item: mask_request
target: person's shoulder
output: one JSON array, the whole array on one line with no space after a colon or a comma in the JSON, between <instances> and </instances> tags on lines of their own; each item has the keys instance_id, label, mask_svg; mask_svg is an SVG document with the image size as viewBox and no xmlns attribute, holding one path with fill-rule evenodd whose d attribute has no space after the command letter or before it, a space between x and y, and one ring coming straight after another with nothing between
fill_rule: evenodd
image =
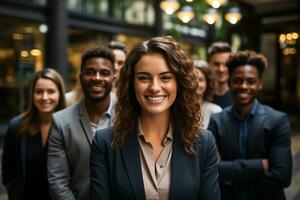
<instances>
[{"instance_id":1,"label":"person's shoulder","mask_svg":"<svg viewBox=\"0 0 300 200\"><path fill-rule=\"evenodd\" d=\"M207 110L208 108L210 112L213 113L221 112L222 110L222 108L218 105L214 103L206 101L203 103L206 108L207 106Z\"/></svg>"},{"instance_id":2,"label":"person's shoulder","mask_svg":"<svg viewBox=\"0 0 300 200\"><path fill-rule=\"evenodd\" d=\"M200 145L201 145L214 142L214 137L211 131L209 130L203 129L198 130L200 131L200 132L199 136L200 135L197 139L197 144Z\"/></svg>"},{"instance_id":3,"label":"person's shoulder","mask_svg":"<svg viewBox=\"0 0 300 200\"><path fill-rule=\"evenodd\" d=\"M259 104L259 112L263 112L264 114L268 116L268 118L272 119L277 118L286 117L287 115L286 113L275 109L270 106L262 104Z\"/></svg>"},{"instance_id":4,"label":"person's shoulder","mask_svg":"<svg viewBox=\"0 0 300 200\"><path fill-rule=\"evenodd\" d=\"M223 109L219 112L214 113L212 116L213 119L220 120L223 118L229 117L227 116L230 115L232 108L232 106L229 106Z\"/></svg>"},{"instance_id":5,"label":"person's shoulder","mask_svg":"<svg viewBox=\"0 0 300 200\"><path fill-rule=\"evenodd\" d=\"M53 117L58 119L65 118L69 118L71 119L73 117L74 113L75 112L77 107L78 107L78 103L75 104L70 106L54 113L53 116Z\"/></svg>"},{"instance_id":6,"label":"person's shoulder","mask_svg":"<svg viewBox=\"0 0 300 200\"><path fill-rule=\"evenodd\" d=\"M15 126L21 123L22 119L21 115L19 115L14 117L10 120L9 124L12 126Z\"/></svg>"},{"instance_id":7,"label":"person's shoulder","mask_svg":"<svg viewBox=\"0 0 300 200\"><path fill-rule=\"evenodd\" d=\"M113 127L107 127L109 128L101 129L97 130L94 138L97 141L104 141L108 143L111 143L114 129Z\"/></svg>"}]
</instances>

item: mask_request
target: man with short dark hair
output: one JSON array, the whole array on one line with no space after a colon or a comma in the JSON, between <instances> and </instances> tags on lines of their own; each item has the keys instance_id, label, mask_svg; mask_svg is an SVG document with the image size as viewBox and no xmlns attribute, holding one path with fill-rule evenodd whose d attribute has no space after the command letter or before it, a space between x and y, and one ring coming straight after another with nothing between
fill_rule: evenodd
<instances>
[{"instance_id":1,"label":"man with short dark hair","mask_svg":"<svg viewBox=\"0 0 300 200\"><path fill-rule=\"evenodd\" d=\"M291 143L290 139L291 131L287 115L261 103L256 98L259 92L262 88L262 77L264 69L267 65L266 60L262 55L251 51L242 51L232 54L229 58L227 64L229 71L229 84L233 97L234 101L233 105L224 109L223 111L212 116L208 129L212 131L215 137L220 159L219 166L221 196L223 200L264 200L268 199L277 200L285 200L284 189L291 183L292 162L290 145Z\"/></svg>"},{"instance_id":2,"label":"man with short dark hair","mask_svg":"<svg viewBox=\"0 0 300 200\"><path fill-rule=\"evenodd\" d=\"M80 81L84 96L82 100L78 103L54 114L53 119L53 123L51 132L49 136L48 159L48 178L51 197L56 200L84 200L89 199L89 193L90 173L89 162L90 146L96 130L111 126L114 115L114 108L115 100L113 95L110 95L113 83L114 61L114 56L110 49L106 47L98 47L87 51L81 58Z\"/></svg>"},{"instance_id":3,"label":"man with short dark hair","mask_svg":"<svg viewBox=\"0 0 300 200\"><path fill-rule=\"evenodd\" d=\"M208 62L210 66L213 70L215 75L216 83L213 99L213 102L223 108L232 105L233 102L231 94L229 89L228 82L228 70L226 64L226 62L231 52L231 48L229 44L224 42L215 42L209 47L208 52Z\"/></svg>"}]
</instances>

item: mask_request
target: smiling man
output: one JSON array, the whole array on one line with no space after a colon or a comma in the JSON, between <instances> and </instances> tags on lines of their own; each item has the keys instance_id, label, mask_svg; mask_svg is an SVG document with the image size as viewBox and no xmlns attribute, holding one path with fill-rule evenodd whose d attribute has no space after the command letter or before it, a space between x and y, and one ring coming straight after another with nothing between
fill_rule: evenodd
<instances>
[{"instance_id":1,"label":"smiling man","mask_svg":"<svg viewBox=\"0 0 300 200\"><path fill-rule=\"evenodd\" d=\"M215 137L219 153L220 160L219 164L221 196L223 200L264 200L268 199L277 200L285 200L284 190L291 182L292 163L290 145L290 139L291 131L287 115L261 103L256 98L259 92L262 88L262 77L264 69L267 64L266 60L263 56L252 51L242 51L232 54L229 58L227 64L229 72L229 84L234 100L234 104L221 112L212 116L208 129L212 131Z\"/></svg>"},{"instance_id":2,"label":"smiling man","mask_svg":"<svg viewBox=\"0 0 300 200\"><path fill-rule=\"evenodd\" d=\"M90 146L96 130L105 128L110 126L114 117L114 109L115 99L113 95L110 95L112 87L114 73L114 55L107 47L100 47L87 51L82 57L80 79L81 86L85 97L78 103L59 112L54 114L53 124L51 133L49 137L48 158L48 180L52 199L71 200L84 200L89 199L89 185L90 179L89 162Z\"/></svg>"},{"instance_id":3,"label":"smiling man","mask_svg":"<svg viewBox=\"0 0 300 200\"><path fill-rule=\"evenodd\" d=\"M228 84L228 77L229 79L228 69L226 65L226 61L227 61L231 53L231 48L229 44L224 42L215 42L209 47L208 52L208 61L209 65L213 71L215 76L215 85L213 98L213 102L223 108L232 105L233 102L231 93L230 92Z\"/></svg>"}]
</instances>

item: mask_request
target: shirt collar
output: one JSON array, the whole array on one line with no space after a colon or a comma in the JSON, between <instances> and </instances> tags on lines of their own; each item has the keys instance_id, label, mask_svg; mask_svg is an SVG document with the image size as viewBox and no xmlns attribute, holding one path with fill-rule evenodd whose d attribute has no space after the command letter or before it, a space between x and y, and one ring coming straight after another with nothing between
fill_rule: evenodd
<instances>
[{"instance_id":1,"label":"shirt collar","mask_svg":"<svg viewBox=\"0 0 300 200\"><path fill-rule=\"evenodd\" d=\"M115 113L114 112L115 105L116 101L116 97L114 93L112 91L110 94L110 101L109 106L107 111L102 114L104 114L110 117L111 118L113 117Z\"/></svg>"},{"instance_id":2,"label":"shirt collar","mask_svg":"<svg viewBox=\"0 0 300 200\"><path fill-rule=\"evenodd\" d=\"M235 117L240 120L244 120L250 118L250 117L254 117L254 116L256 112L258 103L257 99L255 99L253 103L252 107L248 115L244 118L241 117L238 112L235 108L236 107L232 106L232 112Z\"/></svg>"},{"instance_id":3,"label":"shirt collar","mask_svg":"<svg viewBox=\"0 0 300 200\"><path fill-rule=\"evenodd\" d=\"M170 123L169 126L167 134L165 138L164 139L163 144L165 144L166 143L168 139L173 141L173 131L172 126ZM145 139L143 130L142 129L140 119L138 121L138 128L137 133L138 131L138 136L139 138L142 137Z\"/></svg>"}]
</instances>

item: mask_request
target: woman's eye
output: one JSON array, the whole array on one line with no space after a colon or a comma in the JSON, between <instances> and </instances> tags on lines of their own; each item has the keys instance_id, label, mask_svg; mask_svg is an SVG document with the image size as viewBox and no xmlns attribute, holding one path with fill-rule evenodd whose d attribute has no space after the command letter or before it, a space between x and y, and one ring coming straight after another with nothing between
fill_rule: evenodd
<instances>
[{"instance_id":1,"label":"woman's eye","mask_svg":"<svg viewBox=\"0 0 300 200\"><path fill-rule=\"evenodd\" d=\"M47 93L49 94L53 94L57 91L53 89L50 89L46 91L48 92Z\"/></svg>"},{"instance_id":2,"label":"woman's eye","mask_svg":"<svg viewBox=\"0 0 300 200\"><path fill-rule=\"evenodd\" d=\"M151 79L149 77L145 76L138 76L138 80L145 81Z\"/></svg>"},{"instance_id":3,"label":"woman's eye","mask_svg":"<svg viewBox=\"0 0 300 200\"><path fill-rule=\"evenodd\" d=\"M43 90L37 89L33 92L36 94L42 94L43 92Z\"/></svg>"},{"instance_id":4,"label":"woman's eye","mask_svg":"<svg viewBox=\"0 0 300 200\"><path fill-rule=\"evenodd\" d=\"M164 81L168 81L172 79L173 78L169 75L165 75L161 77L161 80Z\"/></svg>"}]
</instances>

